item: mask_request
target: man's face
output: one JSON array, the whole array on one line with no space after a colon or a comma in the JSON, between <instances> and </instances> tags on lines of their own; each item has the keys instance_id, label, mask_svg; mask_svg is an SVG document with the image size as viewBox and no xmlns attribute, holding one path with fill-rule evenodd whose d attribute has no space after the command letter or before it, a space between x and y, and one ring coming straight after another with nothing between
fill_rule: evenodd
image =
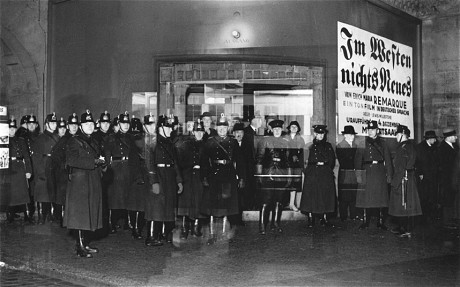
<instances>
[{"instance_id":1,"label":"man's face","mask_svg":"<svg viewBox=\"0 0 460 287\"><path fill-rule=\"evenodd\" d=\"M402 133L398 133L397 132L396 137L397 142L401 142L403 138L403 134Z\"/></svg>"},{"instance_id":2,"label":"man's face","mask_svg":"<svg viewBox=\"0 0 460 287\"><path fill-rule=\"evenodd\" d=\"M354 140L355 136L354 134L344 134L344 137L346 141L351 142Z\"/></svg>"},{"instance_id":3,"label":"man's face","mask_svg":"<svg viewBox=\"0 0 460 287\"><path fill-rule=\"evenodd\" d=\"M67 129L64 127L59 127L58 129L58 133L59 137L61 137L65 135Z\"/></svg>"},{"instance_id":4,"label":"man's face","mask_svg":"<svg viewBox=\"0 0 460 287\"><path fill-rule=\"evenodd\" d=\"M221 126L217 126L217 132L219 136L224 137L227 135L228 130L228 126L220 125Z\"/></svg>"},{"instance_id":5,"label":"man's face","mask_svg":"<svg viewBox=\"0 0 460 287\"><path fill-rule=\"evenodd\" d=\"M436 141L436 139L434 138L431 138L427 139L427 142L431 145L433 145Z\"/></svg>"},{"instance_id":6,"label":"man's face","mask_svg":"<svg viewBox=\"0 0 460 287\"><path fill-rule=\"evenodd\" d=\"M47 125L47 130L51 132L54 132L56 130L57 126L57 122L47 122L46 127Z\"/></svg>"},{"instance_id":7,"label":"man's face","mask_svg":"<svg viewBox=\"0 0 460 287\"><path fill-rule=\"evenodd\" d=\"M202 118L203 126L207 129L209 129L211 127L211 123L212 123L211 117L204 117Z\"/></svg>"},{"instance_id":8,"label":"man's face","mask_svg":"<svg viewBox=\"0 0 460 287\"><path fill-rule=\"evenodd\" d=\"M234 131L233 133L235 137L235 139L239 142L241 142L243 138L244 134L244 131L242 130L236 130L238 131Z\"/></svg>"},{"instance_id":9,"label":"man's face","mask_svg":"<svg viewBox=\"0 0 460 287\"><path fill-rule=\"evenodd\" d=\"M160 134L167 138L169 138L171 134L172 130L172 127L167 126L163 126L159 128L159 130Z\"/></svg>"},{"instance_id":10,"label":"man's face","mask_svg":"<svg viewBox=\"0 0 460 287\"><path fill-rule=\"evenodd\" d=\"M376 138L377 136L377 129L368 129L367 132L368 132L368 136L371 138Z\"/></svg>"},{"instance_id":11,"label":"man's face","mask_svg":"<svg viewBox=\"0 0 460 287\"><path fill-rule=\"evenodd\" d=\"M319 141L323 140L324 139L324 135L326 134L322 133L314 133L315 139Z\"/></svg>"},{"instance_id":12,"label":"man's face","mask_svg":"<svg viewBox=\"0 0 460 287\"><path fill-rule=\"evenodd\" d=\"M260 128L262 124L261 118L255 117L257 118L253 118L251 121L251 125L255 128Z\"/></svg>"},{"instance_id":13,"label":"man's face","mask_svg":"<svg viewBox=\"0 0 460 287\"><path fill-rule=\"evenodd\" d=\"M195 137L195 139L199 141L202 140L202 139L204 135L204 131L194 131L193 133Z\"/></svg>"},{"instance_id":14,"label":"man's face","mask_svg":"<svg viewBox=\"0 0 460 287\"><path fill-rule=\"evenodd\" d=\"M120 131L123 133L127 133L129 129L130 125L129 123L121 123L120 121L119 125L120 127Z\"/></svg>"},{"instance_id":15,"label":"man's face","mask_svg":"<svg viewBox=\"0 0 460 287\"><path fill-rule=\"evenodd\" d=\"M451 143L455 143L456 142L458 137L456 136L458 135L453 135L448 137L445 139L445 140Z\"/></svg>"},{"instance_id":16,"label":"man's face","mask_svg":"<svg viewBox=\"0 0 460 287\"><path fill-rule=\"evenodd\" d=\"M14 137L17 130L18 129L14 127L10 127L9 130L9 137Z\"/></svg>"},{"instance_id":17,"label":"man's face","mask_svg":"<svg viewBox=\"0 0 460 287\"><path fill-rule=\"evenodd\" d=\"M194 123L193 121L187 121L186 126L186 128L187 132L191 132L193 131Z\"/></svg>"},{"instance_id":18,"label":"man's face","mask_svg":"<svg viewBox=\"0 0 460 287\"><path fill-rule=\"evenodd\" d=\"M110 123L108 122L100 122L100 130L105 133L107 133L110 127Z\"/></svg>"},{"instance_id":19,"label":"man's face","mask_svg":"<svg viewBox=\"0 0 460 287\"><path fill-rule=\"evenodd\" d=\"M69 133L72 135L76 134L76 133L78 129L78 125L76 124L68 124Z\"/></svg>"},{"instance_id":20,"label":"man's face","mask_svg":"<svg viewBox=\"0 0 460 287\"><path fill-rule=\"evenodd\" d=\"M150 134L155 134L156 125L155 123L152 123L148 124L144 124L144 127L147 133Z\"/></svg>"},{"instance_id":21,"label":"man's face","mask_svg":"<svg viewBox=\"0 0 460 287\"><path fill-rule=\"evenodd\" d=\"M88 135L90 135L94 132L95 126L96 125L92 122L81 123L81 128L84 133Z\"/></svg>"},{"instance_id":22,"label":"man's face","mask_svg":"<svg viewBox=\"0 0 460 287\"><path fill-rule=\"evenodd\" d=\"M29 123L28 122L27 127L30 132L34 132L35 131L37 127L37 123Z\"/></svg>"},{"instance_id":23,"label":"man's face","mask_svg":"<svg viewBox=\"0 0 460 287\"><path fill-rule=\"evenodd\" d=\"M120 129L120 125L118 124L116 125L114 125L113 128L114 133L118 133L118 132Z\"/></svg>"},{"instance_id":24,"label":"man's face","mask_svg":"<svg viewBox=\"0 0 460 287\"><path fill-rule=\"evenodd\" d=\"M276 128L272 128L273 133L274 137L280 137L282 133L282 128L280 127L274 127Z\"/></svg>"}]
</instances>

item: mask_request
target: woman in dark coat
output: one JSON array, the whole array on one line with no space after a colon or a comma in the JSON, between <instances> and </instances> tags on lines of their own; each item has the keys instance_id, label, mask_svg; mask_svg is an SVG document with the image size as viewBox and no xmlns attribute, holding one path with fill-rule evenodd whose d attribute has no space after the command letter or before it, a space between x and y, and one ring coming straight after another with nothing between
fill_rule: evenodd
<instances>
[{"instance_id":1,"label":"woman in dark coat","mask_svg":"<svg viewBox=\"0 0 460 287\"><path fill-rule=\"evenodd\" d=\"M336 156L331 144L326 141L326 125L314 125L314 139L312 144L307 145L305 155L308 162L305 171L305 177L301 202L300 206L300 210L307 213L308 225L311 228L314 224L314 215L321 215L321 225L328 226L334 226L327 221L326 213L334 212L336 198L336 191L333 171L335 164Z\"/></svg>"},{"instance_id":2,"label":"woman in dark coat","mask_svg":"<svg viewBox=\"0 0 460 287\"><path fill-rule=\"evenodd\" d=\"M388 214L397 217L399 221L399 226L395 229L391 231L401 237L411 237L411 233L409 225L409 217L417 216L422 214L422 211L418 194L415 170L416 152L414 144L407 139L410 135L410 131L405 125L398 125L396 132L396 137L398 145L394 155L393 162L394 171L391 183L391 189Z\"/></svg>"},{"instance_id":3,"label":"woman in dark coat","mask_svg":"<svg viewBox=\"0 0 460 287\"><path fill-rule=\"evenodd\" d=\"M27 204L30 200L28 190L28 181L31 177L32 171L31 161L26 143L15 135L17 128L16 120L13 118L8 120L9 132L9 142L8 146L9 150L9 168L1 170L0 199L0 206L7 206L7 220L10 224L14 219L14 214L11 210L20 205L24 207L24 221L32 220L27 211Z\"/></svg>"},{"instance_id":4,"label":"woman in dark coat","mask_svg":"<svg viewBox=\"0 0 460 287\"><path fill-rule=\"evenodd\" d=\"M182 180L177 161L177 155L170 137L174 124L174 116L160 116L157 125L158 132L153 152L150 156L148 167L150 174L150 181L149 196L146 201L145 217L149 222L150 230L146 242L146 246L158 246L163 245L162 236L163 224L164 226L164 236L168 242L172 242L172 234L175 224L176 215L177 193L181 193L183 189Z\"/></svg>"},{"instance_id":5,"label":"woman in dark coat","mask_svg":"<svg viewBox=\"0 0 460 287\"><path fill-rule=\"evenodd\" d=\"M98 250L89 246L89 237L94 231L103 227L102 218L102 191L101 180L102 172L101 168L105 163L98 145L96 141L91 138L95 125L93 118L89 110L81 116L80 130L76 135L69 139L66 149L66 164L70 170L70 181L67 186L66 207L66 211L64 219L64 225L69 229L77 230L76 252L78 256L87 258L92 257L92 253L97 253Z\"/></svg>"},{"instance_id":6,"label":"woman in dark coat","mask_svg":"<svg viewBox=\"0 0 460 287\"><path fill-rule=\"evenodd\" d=\"M178 164L180 168L183 180L184 189L183 193L179 195L178 202L178 215L182 217L181 239L186 239L190 229L192 234L198 237L202 236L200 219L205 217L200 213L203 194L203 189L200 163L203 151L204 141L203 142L204 128L202 122L199 120L193 127L192 135L188 136L183 136L176 144L178 159ZM190 226L191 222L194 226Z\"/></svg>"}]
</instances>

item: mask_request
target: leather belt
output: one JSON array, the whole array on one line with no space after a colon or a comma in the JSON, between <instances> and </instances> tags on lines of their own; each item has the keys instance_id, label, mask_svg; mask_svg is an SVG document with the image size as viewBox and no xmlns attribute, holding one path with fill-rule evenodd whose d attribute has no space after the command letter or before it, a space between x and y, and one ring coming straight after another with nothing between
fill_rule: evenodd
<instances>
[{"instance_id":1,"label":"leather belt","mask_svg":"<svg viewBox=\"0 0 460 287\"><path fill-rule=\"evenodd\" d=\"M281 159L279 158L273 158L271 159L275 162L281 162Z\"/></svg>"},{"instance_id":2,"label":"leather belt","mask_svg":"<svg viewBox=\"0 0 460 287\"><path fill-rule=\"evenodd\" d=\"M111 157L111 160L114 161L121 161L128 160L128 157L122 156L124 157Z\"/></svg>"},{"instance_id":3,"label":"leather belt","mask_svg":"<svg viewBox=\"0 0 460 287\"><path fill-rule=\"evenodd\" d=\"M384 163L384 161L382 160L379 160L375 161L365 161L362 163L367 164L375 164Z\"/></svg>"},{"instance_id":4,"label":"leather belt","mask_svg":"<svg viewBox=\"0 0 460 287\"><path fill-rule=\"evenodd\" d=\"M15 161L15 160L19 161L24 160L24 157L10 157L10 160Z\"/></svg>"},{"instance_id":5,"label":"leather belt","mask_svg":"<svg viewBox=\"0 0 460 287\"><path fill-rule=\"evenodd\" d=\"M325 164L325 162L312 162L310 163L309 161L308 165L311 166L324 166Z\"/></svg>"},{"instance_id":6,"label":"leather belt","mask_svg":"<svg viewBox=\"0 0 460 287\"><path fill-rule=\"evenodd\" d=\"M214 160L213 162L216 164L224 165L229 164L232 162L228 160L223 159L225 160Z\"/></svg>"},{"instance_id":7,"label":"leather belt","mask_svg":"<svg viewBox=\"0 0 460 287\"><path fill-rule=\"evenodd\" d=\"M174 165L172 164L158 164L155 166L160 167L171 167Z\"/></svg>"}]
</instances>

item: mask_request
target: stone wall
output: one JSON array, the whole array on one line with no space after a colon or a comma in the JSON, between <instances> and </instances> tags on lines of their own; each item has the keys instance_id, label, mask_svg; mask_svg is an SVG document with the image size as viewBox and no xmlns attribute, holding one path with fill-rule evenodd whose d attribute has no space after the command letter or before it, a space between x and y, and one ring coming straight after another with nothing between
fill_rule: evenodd
<instances>
[{"instance_id":1,"label":"stone wall","mask_svg":"<svg viewBox=\"0 0 460 287\"><path fill-rule=\"evenodd\" d=\"M37 115L41 122L43 118L43 107L44 103L46 86L46 63L48 15L48 0L24 0L20 1L6 0L1 0L1 54L2 58L1 63L1 89L0 104L8 106L9 114L19 118L23 115L28 114L32 114Z\"/></svg>"}]
</instances>

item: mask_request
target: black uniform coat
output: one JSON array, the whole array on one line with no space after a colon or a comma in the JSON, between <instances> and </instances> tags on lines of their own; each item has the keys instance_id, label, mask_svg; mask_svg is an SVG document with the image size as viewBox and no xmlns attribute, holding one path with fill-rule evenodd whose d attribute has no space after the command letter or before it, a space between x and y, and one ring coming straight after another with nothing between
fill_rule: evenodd
<instances>
[{"instance_id":1,"label":"black uniform coat","mask_svg":"<svg viewBox=\"0 0 460 287\"><path fill-rule=\"evenodd\" d=\"M145 207L145 202L146 192L148 188L145 177L146 177L145 160L144 147L144 135L140 133L138 134L132 134L131 136L134 146L130 150L129 161L130 179L131 185L129 190L127 194L126 209L133 211L144 211Z\"/></svg>"},{"instance_id":2,"label":"black uniform coat","mask_svg":"<svg viewBox=\"0 0 460 287\"><path fill-rule=\"evenodd\" d=\"M187 216L193 219L205 217L200 213L203 194L203 189L201 171L201 160L204 144L203 140L197 141L194 136L184 136L175 144L178 158L178 163L183 180L183 191L178 198L178 215Z\"/></svg>"},{"instance_id":3,"label":"black uniform coat","mask_svg":"<svg viewBox=\"0 0 460 287\"><path fill-rule=\"evenodd\" d=\"M305 156L308 162L304 172L305 176L301 200L299 209L305 212L317 213L318 214L333 212L335 207L336 191L333 170L335 166L336 156L331 144L324 140L320 141L314 139L312 143L306 145Z\"/></svg>"},{"instance_id":4,"label":"black uniform coat","mask_svg":"<svg viewBox=\"0 0 460 287\"><path fill-rule=\"evenodd\" d=\"M51 175L52 175L51 184L52 184L50 192L52 202L54 202L61 205L65 205L66 196L66 192L68 180L68 170L65 165L66 161L66 147L68 140L73 136L67 133L63 137L62 136L53 148L51 152L51 164L52 168Z\"/></svg>"},{"instance_id":5,"label":"black uniform coat","mask_svg":"<svg viewBox=\"0 0 460 287\"><path fill-rule=\"evenodd\" d=\"M422 208L428 208L429 211L434 211L439 200L438 195L438 172L437 147L436 143L430 146L427 143L425 139L416 146L416 173L423 176L422 180L418 179L419 183L418 189L422 206ZM425 214L425 209L423 211Z\"/></svg>"},{"instance_id":6,"label":"black uniform coat","mask_svg":"<svg viewBox=\"0 0 460 287\"><path fill-rule=\"evenodd\" d=\"M244 178L245 169L244 162L240 162L239 158L236 154L236 149L238 144L236 140L228 136L224 138L219 136L215 136L210 138L205 142L201 167L202 167L203 177L207 178L210 186L204 190L204 195L202 208L202 212L205 214L218 217L230 215L234 215L239 213L238 202L238 194L237 190L238 182L238 178Z\"/></svg>"},{"instance_id":7,"label":"black uniform coat","mask_svg":"<svg viewBox=\"0 0 460 287\"><path fill-rule=\"evenodd\" d=\"M379 137L372 139L370 137L366 137L364 141L358 144L358 148L356 152L355 161L355 168L358 170L364 170L366 181L364 189L357 190L356 207L365 208L375 208L388 207L389 194L388 187L393 171L390 152L388 147L384 140ZM377 162L376 164L372 164L373 160Z\"/></svg>"},{"instance_id":8,"label":"black uniform coat","mask_svg":"<svg viewBox=\"0 0 460 287\"><path fill-rule=\"evenodd\" d=\"M52 202L53 198L52 189L50 188L52 185L52 177L51 172L52 168L51 153L52 149L59 139L58 135L45 130L44 132L37 137L35 141L32 145L32 158L34 174L34 197L35 201L40 202Z\"/></svg>"},{"instance_id":9,"label":"black uniform coat","mask_svg":"<svg viewBox=\"0 0 460 287\"><path fill-rule=\"evenodd\" d=\"M128 194L130 190L132 182L130 167L128 160L134 146L134 144L130 136L126 133L118 132L118 133L110 135L104 147L105 160L109 163L110 172L112 172L111 181L108 187L108 209L127 209L127 204Z\"/></svg>"},{"instance_id":10,"label":"black uniform coat","mask_svg":"<svg viewBox=\"0 0 460 287\"><path fill-rule=\"evenodd\" d=\"M9 138L9 168L0 170L0 206L14 206L29 203L28 182L26 178L26 173L32 173L32 168L29 154L26 143L21 139L16 136Z\"/></svg>"},{"instance_id":11,"label":"black uniform coat","mask_svg":"<svg viewBox=\"0 0 460 287\"><path fill-rule=\"evenodd\" d=\"M453 178L452 178L455 165L455 160L459 153L457 145L450 146L449 144L444 141L442 141L438 149L439 175L439 184L441 195L441 204L446 207L453 207L456 193L455 189L452 186Z\"/></svg>"},{"instance_id":12,"label":"black uniform coat","mask_svg":"<svg viewBox=\"0 0 460 287\"><path fill-rule=\"evenodd\" d=\"M172 142L170 138L166 138L161 135L157 135L156 142L153 152L150 156L150 160L148 168L151 172L150 174L151 184L159 184L160 190L159 194L154 194L150 189L150 193L145 212L145 217L147 220L160 221L175 221L176 214L178 183L182 183L182 179L179 168L177 164L177 155Z\"/></svg>"},{"instance_id":13,"label":"black uniform coat","mask_svg":"<svg viewBox=\"0 0 460 287\"><path fill-rule=\"evenodd\" d=\"M391 183L391 189L388 214L395 216L414 216L422 214L418 193L415 169L416 155L415 147L411 141L404 141L399 144L394 154L393 163L394 172ZM406 206L403 206L402 179L407 176L407 182L404 202L406 202Z\"/></svg>"},{"instance_id":14,"label":"black uniform coat","mask_svg":"<svg viewBox=\"0 0 460 287\"><path fill-rule=\"evenodd\" d=\"M97 143L92 139L81 133L70 138L67 144L66 151L66 163L71 169L71 181L67 184L66 207L64 219L64 224L68 229L95 230L102 228L102 205L101 168L95 166L95 159L99 157L101 152Z\"/></svg>"},{"instance_id":15,"label":"black uniform coat","mask_svg":"<svg viewBox=\"0 0 460 287\"><path fill-rule=\"evenodd\" d=\"M258 142L261 140L262 136L257 136L257 132L253 129L251 125L244 128L244 135L242 141L242 145L247 154L246 163L246 174L244 178L245 179L244 204L244 208L251 209L256 207L258 194L257 193L257 185L256 180L254 176L255 172L256 159Z\"/></svg>"}]
</instances>

